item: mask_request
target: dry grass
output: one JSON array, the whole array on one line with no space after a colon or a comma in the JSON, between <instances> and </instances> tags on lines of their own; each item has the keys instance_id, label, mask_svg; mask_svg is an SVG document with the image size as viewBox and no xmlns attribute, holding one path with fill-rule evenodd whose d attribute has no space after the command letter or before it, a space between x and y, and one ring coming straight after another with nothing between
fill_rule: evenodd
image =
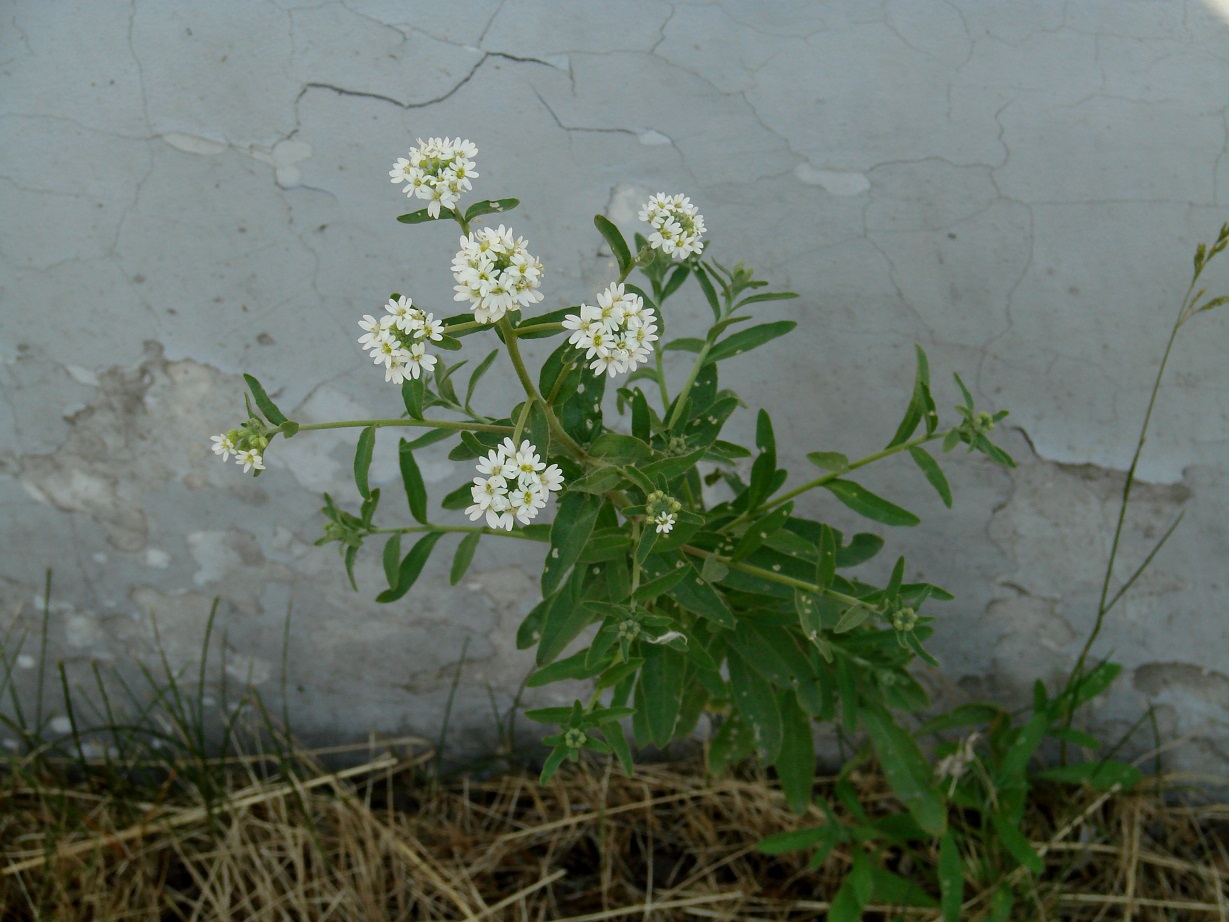
<instances>
[{"instance_id":1,"label":"dry grass","mask_svg":"<svg viewBox=\"0 0 1229 922\"><path fill-rule=\"evenodd\" d=\"M403 740L350 769L330 773L304 755L298 772L267 777L260 758L234 758L217 767L228 794L211 805L171 776L117 793L93 780L17 764L0 779L0 917L6 920L499 920L783 920L820 919L849 865L849 853L839 848L819 870L807 870L807 853L768 857L754 849L758 837L825 821L819 808L797 819L768 779L749 771L718 779L706 777L700 760L642 766L631 779L604 764L565 767L545 788L531 774L512 772L485 779L432 780L425 748ZM1047 873L1033 882L1012 867L980 869L987 885L1013 873L1021 884L1013 919L1229 920L1229 806L1167 806L1155 791L1111 794L1055 787L1032 802L1024 831L1046 859ZM925 885L935 854L885 854L885 864ZM866 773L856 782L871 814L897 809L880 779ZM873 908L866 919L938 919L938 910ZM989 906L970 876L962 918L984 918ZM826 796L826 781L817 778L817 795ZM969 868L985 858L969 851Z\"/></svg>"}]
</instances>

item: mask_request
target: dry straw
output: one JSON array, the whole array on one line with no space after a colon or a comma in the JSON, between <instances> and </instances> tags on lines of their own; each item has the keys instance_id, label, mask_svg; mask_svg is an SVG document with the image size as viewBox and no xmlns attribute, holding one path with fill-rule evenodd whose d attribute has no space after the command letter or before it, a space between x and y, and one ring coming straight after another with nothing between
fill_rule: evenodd
<instances>
[{"instance_id":1,"label":"dry straw","mask_svg":"<svg viewBox=\"0 0 1229 922\"><path fill-rule=\"evenodd\" d=\"M818 808L797 819L771 781L751 771L711 779L699 759L641 766L630 779L600 763L565 770L543 788L531 772L439 781L424 771L431 753L405 739L345 770L327 772L310 753L301 754L299 775L265 777L260 758L235 758L218 768L228 781L226 798L207 805L169 777L138 798L79 783L11 771L0 786L0 918L8 920L424 920L595 922L599 920L795 920L824 918L832 894L849 867L849 853L838 849L819 870L808 870L806 853L767 857L753 847L758 837L824 821ZM1000 871L1018 885L1017 919L1229 920L1225 806L1170 806L1154 791L1105 793L1057 787L1034 798L1023 829L1047 863L1046 875L1032 880L1009 866ZM898 808L881 778L865 772L856 781L872 815ZM922 852L910 859L884 855L892 869L925 885L935 856ZM937 911L871 905L865 919L936 919ZM988 894L968 885L963 918L987 918ZM826 796L826 780L817 778L816 796Z\"/></svg>"}]
</instances>

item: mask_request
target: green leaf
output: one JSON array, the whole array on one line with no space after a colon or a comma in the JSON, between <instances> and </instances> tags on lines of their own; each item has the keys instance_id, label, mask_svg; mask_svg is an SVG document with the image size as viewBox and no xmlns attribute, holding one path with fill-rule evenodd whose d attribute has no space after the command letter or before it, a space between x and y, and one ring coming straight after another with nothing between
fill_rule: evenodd
<instances>
[{"instance_id":1,"label":"green leaf","mask_svg":"<svg viewBox=\"0 0 1229 922\"><path fill-rule=\"evenodd\" d=\"M539 785L545 785L561 765L571 751L563 745L558 745L552 751L546 759L539 777Z\"/></svg>"},{"instance_id":2,"label":"green leaf","mask_svg":"<svg viewBox=\"0 0 1229 922\"><path fill-rule=\"evenodd\" d=\"M467 224L471 222L476 218L487 214L502 213L511 210L519 205L519 200L515 198L508 198L504 199L479 201L470 206L465 213L465 220Z\"/></svg>"},{"instance_id":3,"label":"green leaf","mask_svg":"<svg viewBox=\"0 0 1229 922\"><path fill-rule=\"evenodd\" d=\"M399 458L400 470L406 492L411 515L420 523L427 524L427 495L423 479L408 442L403 437L399 444Z\"/></svg>"},{"instance_id":4,"label":"green leaf","mask_svg":"<svg viewBox=\"0 0 1229 922\"><path fill-rule=\"evenodd\" d=\"M915 526L921 521L917 516L900 507L893 504L852 481L834 479L820 485L833 493L844 505L868 519L892 526Z\"/></svg>"},{"instance_id":5,"label":"green leaf","mask_svg":"<svg viewBox=\"0 0 1229 922\"><path fill-rule=\"evenodd\" d=\"M602 725L601 733L618 759L626 774L630 777L633 773L634 767L631 752L622 728L618 723Z\"/></svg>"},{"instance_id":6,"label":"green leaf","mask_svg":"<svg viewBox=\"0 0 1229 922\"><path fill-rule=\"evenodd\" d=\"M443 429L436 429L432 430L428 430L425 434L414 439L408 443L412 450L417 450L435 443L449 439L455 435L454 431Z\"/></svg>"},{"instance_id":7,"label":"green leaf","mask_svg":"<svg viewBox=\"0 0 1229 922\"><path fill-rule=\"evenodd\" d=\"M1045 865L1043 860L1013 822L997 813L992 813L991 818L993 827L999 842L1018 863L1035 875L1044 873Z\"/></svg>"},{"instance_id":8,"label":"green leaf","mask_svg":"<svg viewBox=\"0 0 1229 922\"><path fill-rule=\"evenodd\" d=\"M737 714L733 714L722 722L709 747L708 762L710 770L715 774L721 774L728 768L743 761L753 753L755 746L754 732L748 723L740 718Z\"/></svg>"},{"instance_id":9,"label":"green leaf","mask_svg":"<svg viewBox=\"0 0 1229 922\"><path fill-rule=\"evenodd\" d=\"M705 453L705 449L699 449L682 456L667 458L651 462L641 467L641 473L653 480L660 476L669 481L692 469L695 465L701 461Z\"/></svg>"},{"instance_id":10,"label":"green leaf","mask_svg":"<svg viewBox=\"0 0 1229 922\"><path fill-rule=\"evenodd\" d=\"M652 450L648 444L636 437L607 430L595 439L589 450L589 454L619 465L634 464L652 456Z\"/></svg>"},{"instance_id":11,"label":"green leaf","mask_svg":"<svg viewBox=\"0 0 1229 922\"><path fill-rule=\"evenodd\" d=\"M1108 790L1117 784L1127 791L1141 780L1142 774L1137 767L1117 760L1104 760L1057 767L1036 772L1034 776L1040 778L1061 783L1076 784L1086 783L1099 790Z\"/></svg>"},{"instance_id":12,"label":"green leaf","mask_svg":"<svg viewBox=\"0 0 1229 922\"><path fill-rule=\"evenodd\" d=\"M430 532L419 540L401 562L395 589L390 588L376 597L377 602L386 603L398 600L410 589L420 574L435 544L442 536L443 532Z\"/></svg>"},{"instance_id":13,"label":"green leaf","mask_svg":"<svg viewBox=\"0 0 1229 922\"><path fill-rule=\"evenodd\" d=\"M927 433L933 432L937 421L934 402L929 391L929 371L927 358L923 350L915 345L917 362L913 392L904 417L887 448L903 443L913 434L919 424L925 419ZM969 407L973 406L970 399Z\"/></svg>"},{"instance_id":14,"label":"green leaf","mask_svg":"<svg viewBox=\"0 0 1229 922\"><path fill-rule=\"evenodd\" d=\"M599 495L616 488L622 483L623 477L618 468L610 466L596 468L583 476L572 481L567 485L569 491Z\"/></svg>"},{"instance_id":15,"label":"green leaf","mask_svg":"<svg viewBox=\"0 0 1229 922\"><path fill-rule=\"evenodd\" d=\"M415 419L422 419L426 386L425 377L403 379L401 387L401 392L404 405L409 416Z\"/></svg>"},{"instance_id":16,"label":"green leaf","mask_svg":"<svg viewBox=\"0 0 1229 922\"><path fill-rule=\"evenodd\" d=\"M1026 784L1026 767L1046 734L1050 721L1050 715L1046 710L1035 712L1020 730L1001 762L997 775L998 786L1019 785Z\"/></svg>"},{"instance_id":17,"label":"green leaf","mask_svg":"<svg viewBox=\"0 0 1229 922\"><path fill-rule=\"evenodd\" d=\"M696 279L700 285L711 308L714 316L714 320L720 320L722 312L719 298L706 271L702 268L698 266L694 270Z\"/></svg>"},{"instance_id":18,"label":"green leaf","mask_svg":"<svg viewBox=\"0 0 1229 922\"><path fill-rule=\"evenodd\" d=\"M664 748L672 739L681 701L686 661L685 656L666 646L641 645L641 651L645 661L640 673L640 678L636 691L636 706L638 711L642 711L648 727L650 741L659 748Z\"/></svg>"},{"instance_id":19,"label":"green leaf","mask_svg":"<svg viewBox=\"0 0 1229 922\"><path fill-rule=\"evenodd\" d=\"M368 482L368 475L374 449L376 430L374 426L367 426L361 433L357 442L354 464L354 474L356 485L361 496L365 499L370 497L371 493Z\"/></svg>"},{"instance_id":20,"label":"green leaf","mask_svg":"<svg viewBox=\"0 0 1229 922\"><path fill-rule=\"evenodd\" d=\"M829 909L827 922L862 922L864 909L870 898L872 885L868 860L862 848L855 848L852 853L853 859L853 868L833 897Z\"/></svg>"},{"instance_id":21,"label":"green leaf","mask_svg":"<svg viewBox=\"0 0 1229 922\"><path fill-rule=\"evenodd\" d=\"M476 548L481 537L481 532L472 532L465 535L457 548L450 571L450 584L456 586L464 576L472 560Z\"/></svg>"},{"instance_id":22,"label":"green leaf","mask_svg":"<svg viewBox=\"0 0 1229 922\"><path fill-rule=\"evenodd\" d=\"M595 226L609 245L618 262L621 274L625 276L630 273L634 263L632 255L619 229L608 219L602 215L594 215L594 222Z\"/></svg>"},{"instance_id":23,"label":"green leaf","mask_svg":"<svg viewBox=\"0 0 1229 922\"><path fill-rule=\"evenodd\" d=\"M550 550L547 555L541 579L542 595L548 595L561 584L565 575L578 558L592 531L599 511L604 501L602 497L584 493L568 491L563 496L551 530Z\"/></svg>"},{"instance_id":24,"label":"green leaf","mask_svg":"<svg viewBox=\"0 0 1229 922\"><path fill-rule=\"evenodd\" d=\"M861 716L884 772L893 790L922 829L932 836L941 836L946 828L946 805L942 794L935 785L930 765L912 736L896 724L887 711L878 707L863 708Z\"/></svg>"},{"instance_id":25,"label":"green leaf","mask_svg":"<svg viewBox=\"0 0 1229 922\"><path fill-rule=\"evenodd\" d=\"M400 546L400 534L394 534L386 543L383 554L383 566L387 582L391 589L396 589L399 575L399 564L401 559Z\"/></svg>"},{"instance_id":26,"label":"green leaf","mask_svg":"<svg viewBox=\"0 0 1229 922\"><path fill-rule=\"evenodd\" d=\"M938 716L925 723L918 731L920 736L958 727L988 725L1004 714L1000 708L986 704L972 703L959 706L944 714Z\"/></svg>"},{"instance_id":27,"label":"green leaf","mask_svg":"<svg viewBox=\"0 0 1229 922\"><path fill-rule=\"evenodd\" d=\"M821 469L841 473L849 470L850 462L846 455L836 452L812 452L807 454L806 458Z\"/></svg>"},{"instance_id":28,"label":"green leaf","mask_svg":"<svg viewBox=\"0 0 1229 922\"><path fill-rule=\"evenodd\" d=\"M900 906L938 908L938 902L929 894L914 882L880 867L872 867L871 873L872 881L872 900L878 903Z\"/></svg>"},{"instance_id":29,"label":"green leaf","mask_svg":"<svg viewBox=\"0 0 1229 922\"><path fill-rule=\"evenodd\" d=\"M494 349L478 364L471 375L467 386L464 407L469 408L477 385L483 376L500 353L500 349Z\"/></svg>"},{"instance_id":30,"label":"green leaf","mask_svg":"<svg viewBox=\"0 0 1229 922\"><path fill-rule=\"evenodd\" d=\"M940 886L942 918L944 922L960 922L964 888L963 863L955 835L949 828L941 835L938 873Z\"/></svg>"},{"instance_id":31,"label":"green leaf","mask_svg":"<svg viewBox=\"0 0 1229 922\"><path fill-rule=\"evenodd\" d=\"M784 731L779 703L771 685L738 653L732 650L727 655L731 690L741 718L753 728L757 743L764 751L766 761L771 764L777 759L782 745Z\"/></svg>"},{"instance_id":32,"label":"green leaf","mask_svg":"<svg viewBox=\"0 0 1229 922\"><path fill-rule=\"evenodd\" d=\"M1122 670L1121 664L1106 661L1101 663L1081 678L1078 683L1072 691L1069 709L1073 711L1102 693L1109 688Z\"/></svg>"},{"instance_id":33,"label":"green leaf","mask_svg":"<svg viewBox=\"0 0 1229 922\"><path fill-rule=\"evenodd\" d=\"M790 830L772 835L760 840L756 844L756 850L763 854L774 855L784 854L809 848L831 837L834 828L829 825L794 830Z\"/></svg>"},{"instance_id":34,"label":"green leaf","mask_svg":"<svg viewBox=\"0 0 1229 922\"><path fill-rule=\"evenodd\" d=\"M689 563L682 568L688 575L668 590L667 594L685 609L705 617L723 627L733 628L735 624L735 617L722 597L712 586L705 582L701 573Z\"/></svg>"},{"instance_id":35,"label":"green leaf","mask_svg":"<svg viewBox=\"0 0 1229 922\"><path fill-rule=\"evenodd\" d=\"M791 292L766 292L764 293L752 295L742 299L735 305L736 309L750 304L771 301L792 299L799 298L798 294Z\"/></svg>"},{"instance_id":36,"label":"green leaf","mask_svg":"<svg viewBox=\"0 0 1229 922\"><path fill-rule=\"evenodd\" d=\"M849 632L860 626L869 618L871 611L866 605L852 605L844 611L833 629L833 633L840 634Z\"/></svg>"},{"instance_id":37,"label":"green leaf","mask_svg":"<svg viewBox=\"0 0 1229 922\"><path fill-rule=\"evenodd\" d=\"M590 608L581 605L570 589L576 581L569 582L569 587L558 594L544 612L541 625L541 637L535 659L537 665L542 666L552 662L582 630L595 619Z\"/></svg>"},{"instance_id":38,"label":"green leaf","mask_svg":"<svg viewBox=\"0 0 1229 922\"><path fill-rule=\"evenodd\" d=\"M928 481L936 491L946 506L951 509L952 503L952 494L946 478L936 461L924 449L915 446L909 449L909 453Z\"/></svg>"},{"instance_id":39,"label":"green leaf","mask_svg":"<svg viewBox=\"0 0 1229 922\"><path fill-rule=\"evenodd\" d=\"M829 526L821 523L820 532L820 538L817 549L816 585L821 589L826 589L830 587L835 579L836 565L836 546L837 542L835 531Z\"/></svg>"},{"instance_id":40,"label":"green leaf","mask_svg":"<svg viewBox=\"0 0 1229 922\"><path fill-rule=\"evenodd\" d=\"M731 335L711 348L706 358L706 362L715 362L744 353L788 333L798 324L794 321L777 321L745 329Z\"/></svg>"},{"instance_id":41,"label":"green leaf","mask_svg":"<svg viewBox=\"0 0 1229 922\"><path fill-rule=\"evenodd\" d=\"M688 264L683 264L676 267L663 289L661 296L662 303L682 286L689 274L690 270Z\"/></svg>"},{"instance_id":42,"label":"green leaf","mask_svg":"<svg viewBox=\"0 0 1229 922\"><path fill-rule=\"evenodd\" d=\"M779 753L774 764L786 799L795 813L802 814L810 803L815 771L815 757L811 723L796 702L792 693L784 692L778 695L777 702L780 710L782 726L782 741Z\"/></svg>"},{"instance_id":43,"label":"green leaf","mask_svg":"<svg viewBox=\"0 0 1229 922\"><path fill-rule=\"evenodd\" d=\"M529 439L542 459L546 459L550 452L550 433L548 415L542 403L534 399L527 418L523 435Z\"/></svg>"},{"instance_id":44,"label":"green leaf","mask_svg":"<svg viewBox=\"0 0 1229 922\"><path fill-rule=\"evenodd\" d=\"M694 337L683 337L671 341L663 346L661 351L685 351L693 353L698 353L704 348L705 340Z\"/></svg>"},{"instance_id":45,"label":"green leaf","mask_svg":"<svg viewBox=\"0 0 1229 922\"><path fill-rule=\"evenodd\" d=\"M439 211L439 217L433 217L427 208L423 208L418 211L398 216L397 219L400 223L413 225L441 219L453 218L455 214L452 209L445 207L441 207Z\"/></svg>"},{"instance_id":46,"label":"green leaf","mask_svg":"<svg viewBox=\"0 0 1229 922\"><path fill-rule=\"evenodd\" d=\"M534 671L528 678L525 683L527 687L539 687L559 681L570 679L584 679L592 677L602 670L598 665L586 664L587 650L583 650L565 659L556 661L541 667Z\"/></svg>"},{"instance_id":47,"label":"green leaf","mask_svg":"<svg viewBox=\"0 0 1229 922\"><path fill-rule=\"evenodd\" d=\"M270 423L277 426L287 422L287 418L270 399L262 386L254 376L244 373L244 378L257 405Z\"/></svg>"}]
</instances>

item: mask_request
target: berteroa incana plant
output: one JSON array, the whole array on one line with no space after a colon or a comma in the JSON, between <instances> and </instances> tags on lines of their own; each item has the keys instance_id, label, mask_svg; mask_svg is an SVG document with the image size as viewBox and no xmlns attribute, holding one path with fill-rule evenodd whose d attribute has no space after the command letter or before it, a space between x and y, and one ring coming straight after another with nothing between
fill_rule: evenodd
<instances>
[{"instance_id":1,"label":"berteroa incana plant","mask_svg":"<svg viewBox=\"0 0 1229 922\"><path fill-rule=\"evenodd\" d=\"M527 712L530 718L557 726L541 779L584 750L614 755L629 771L633 760L623 722L627 721L636 747L661 746L691 733L705 712L715 721L709 756L714 771L753 755L775 768L790 804L802 811L810 799L814 763L813 722L830 722L868 736L900 798L922 829L938 835L945 826L945 802L927 759L893 714L919 710L928 699L908 668L915 658L935 663L923 645L933 630L928 603L952 597L934 584L906 582L904 558L878 568L872 562L886 542L871 531L849 534L800 512L795 500L817 489L878 526L915 527L919 517L856 482L860 468L905 454L948 506L951 489L929 446L945 452L962 445L1008 467L1013 460L990 439L1004 412L981 411L957 375L962 402L944 424L932 396L927 355L918 347L915 380L903 418L882 449L856 460L829 449L808 454L817 474L794 486L778 463L776 433L768 410L757 411L753 447L722 439L723 425L746 404L718 381L721 366L794 330L791 319L755 323L753 313L796 294L772 291L749 268L712 259L704 220L687 196L658 194L643 205L633 244L601 214L593 219L618 265L618 276L589 302L529 315L544 296L545 266L509 226L478 226L517 207L513 197L460 205L475 173L476 146L467 140L431 138L394 163L390 179L428 206L397 218L406 225L456 221L462 234L452 269L457 297L469 310L447 318L399 293L360 321L360 344L402 398L388 417L304 424L288 419L250 374L247 420L214 439L216 452L260 476L271 440L323 429L360 428L354 465L358 511L325 494L323 543L338 542L351 583L356 555L367 542L380 539L387 587L376 600L393 603L410 591L432 551L453 537L451 582L461 580L483 540L531 540L542 544L541 598L519 626L518 645L536 648L535 686L566 679L593 681L589 700ZM424 430L396 446L411 524L377 520L382 491L367 479L379 431L386 429ZM453 439L450 458L459 463L456 486L433 512L415 456L420 448ZM479 383L496 360L512 364L524 396L512 406L478 404ZM677 332L667 302L689 293L711 308L711 324L697 336ZM549 336L563 339L534 375L523 358L520 342ZM494 340L491 351L452 363L447 357L470 338ZM681 388L669 393L666 361L690 365Z\"/></svg>"}]
</instances>

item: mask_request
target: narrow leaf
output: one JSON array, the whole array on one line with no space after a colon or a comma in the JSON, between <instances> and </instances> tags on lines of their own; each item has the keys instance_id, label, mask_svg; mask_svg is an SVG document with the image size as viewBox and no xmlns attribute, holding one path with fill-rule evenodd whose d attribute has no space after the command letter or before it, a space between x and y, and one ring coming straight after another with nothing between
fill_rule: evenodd
<instances>
[{"instance_id":1,"label":"narrow leaf","mask_svg":"<svg viewBox=\"0 0 1229 922\"><path fill-rule=\"evenodd\" d=\"M849 461L846 455L836 452L812 452L807 454L806 458L821 469L841 473L849 470Z\"/></svg>"},{"instance_id":2,"label":"narrow leaf","mask_svg":"<svg viewBox=\"0 0 1229 922\"><path fill-rule=\"evenodd\" d=\"M450 572L450 585L457 585L465 575L472 560L476 548L481 537L481 532L472 532L465 535L458 547L454 557Z\"/></svg>"},{"instance_id":3,"label":"narrow leaf","mask_svg":"<svg viewBox=\"0 0 1229 922\"><path fill-rule=\"evenodd\" d=\"M270 423L276 426L287 422L287 418L278 408L268 396L264 389L256 378L248 374L244 374L244 378L257 405Z\"/></svg>"},{"instance_id":4,"label":"narrow leaf","mask_svg":"<svg viewBox=\"0 0 1229 922\"><path fill-rule=\"evenodd\" d=\"M711 348L706 358L706 362L715 362L744 353L788 333L797 325L795 321L777 321L742 330L726 338Z\"/></svg>"},{"instance_id":5,"label":"narrow leaf","mask_svg":"<svg viewBox=\"0 0 1229 922\"><path fill-rule=\"evenodd\" d=\"M376 597L377 602L386 603L398 600L412 587L425 565L433 547L442 536L443 532L431 532L419 540L401 562L396 588L387 590Z\"/></svg>"},{"instance_id":6,"label":"narrow leaf","mask_svg":"<svg viewBox=\"0 0 1229 922\"><path fill-rule=\"evenodd\" d=\"M427 524L427 495L422 476L413 454L413 450L403 437L399 444L399 465L410 511L414 519L423 524Z\"/></svg>"},{"instance_id":7,"label":"narrow leaf","mask_svg":"<svg viewBox=\"0 0 1229 922\"><path fill-rule=\"evenodd\" d=\"M594 222L595 226L609 245L618 262L621 274L627 275L633 265L633 257L619 229L608 219L602 215L594 215Z\"/></svg>"},{"instance_id":8,"label":"narrow leaf","mask_svg":"<svg viewBox=\"0 0 1229 922\"><path fill-rule=\"evenodd\" d=\"M361 433L357 443L354 464L354 473L356 485L361 496L365 499L369 498L371 494L368 482L368 475L374 448L376 431L374 426L367 426Z\"/></svg>"},{"instance_id":9,"label":"narrow leaf","mask_svg":"<svg viewBox=\"0 0 1229 922\"><path fill-rule=\"evenodd\" d=\"M891 503L852 481L834 479L820 485L833 493L841 502L854 511L871 520L894 526L915 526L921 521L917 516L906 510Z\"/></svg>"},{"instance_id":10,"label":"narrow leaf","mask_svg":"<svg viewBox=\"0 0 1229 922\"><path fill-rule=\"evenodd\" d=\"M928 481L936 491L946 506L951 509L952 503L952 494L946 478L936 461L924 449L916 446L909 449L909 453Z\"/></svg>"}]
</instances>

